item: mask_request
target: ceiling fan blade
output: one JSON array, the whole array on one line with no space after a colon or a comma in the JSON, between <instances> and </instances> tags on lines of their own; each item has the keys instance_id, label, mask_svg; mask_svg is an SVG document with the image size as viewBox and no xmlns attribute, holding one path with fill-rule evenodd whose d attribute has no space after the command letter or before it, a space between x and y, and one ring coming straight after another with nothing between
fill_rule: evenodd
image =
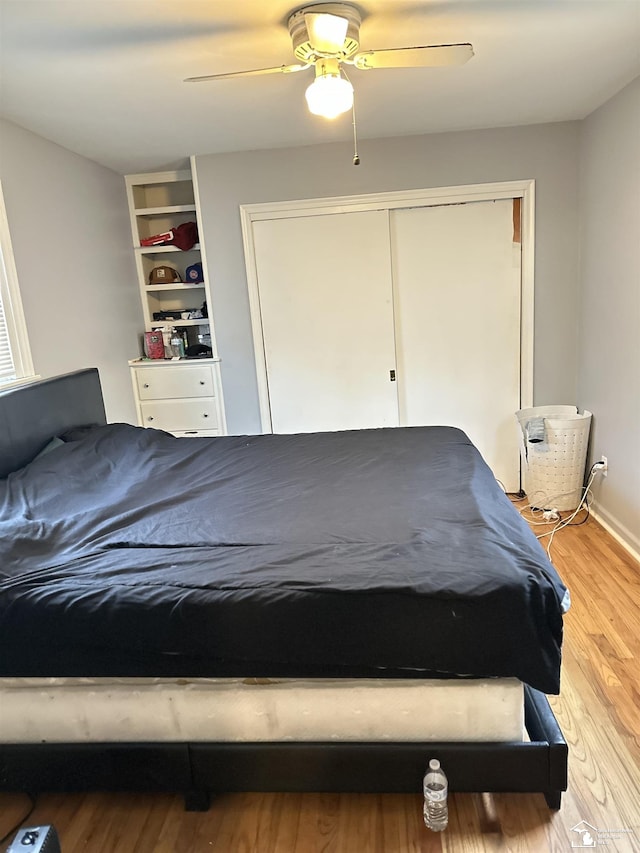
<instances>
[{"instance_id":1,"label":"ceiling fan blade","mask_svg":"<svg viewBox=\"0 0 640 853\"><path fill-rule=\"evenodd\" d=\"M203 82L221 79L227 79L241 77L247 77L265 75L275 73L292 73L305 70L311 65L295 64L293 65L285 65L267 68L226 73L185 78L184 82Z\"/></svg>"},{"instance_id":2,"label":"ceiling fan blade","mask_svg":"<svg viewBox=\"0 0 640 853\"><path fill-rule=\"evenodd\" d=\"M357 69L390 68L433 67L459 65L463 64L473 57L474 53L472 45L468 43L462 44L422 46L403 48L366 51L355 55L351 61Z\"/></svg>"},{"instance_id":3,"label":"ceiling fan blade","mask_svg":"<svg viewBox=\"0 0 640 853\"><path fill-rule=\"evenodd\" d=\"M309 42L317 53L338 53L343 47L346 37L349 22L346 18L327 13L318 13L311 12L305 13L304 18L309 38Z\"/></svg>"}]
</instances>

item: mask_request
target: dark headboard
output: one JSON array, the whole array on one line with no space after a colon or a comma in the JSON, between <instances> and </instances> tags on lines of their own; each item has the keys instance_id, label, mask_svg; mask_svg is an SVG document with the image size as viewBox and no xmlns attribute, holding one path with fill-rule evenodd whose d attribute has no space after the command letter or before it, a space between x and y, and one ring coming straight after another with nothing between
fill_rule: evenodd
<instances>
[{"instance_id":1,"label":"dark headboard","mask_svg":"<svg viewBox=\"0 0 640 853\"><path fill-rule=\"evenodd\" d=\"M0 393L0 478L22 467L34 458L51 438L73 427L91 424L106 424L106 418L99 375L97 368L89 368L13 388Z\"/></svg>"}]
</instances>

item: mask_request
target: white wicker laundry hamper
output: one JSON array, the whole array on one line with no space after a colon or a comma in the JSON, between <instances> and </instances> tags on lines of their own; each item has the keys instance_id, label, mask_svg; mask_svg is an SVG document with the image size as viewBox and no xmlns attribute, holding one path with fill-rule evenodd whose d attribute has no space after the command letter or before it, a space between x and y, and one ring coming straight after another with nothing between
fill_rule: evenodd
<instances>
[{"instance_id":1,"label":"white wicker laundry hamper","mask_svg":"<svg viewBox=\"0 0 640 853\"><path fill-rule=\"evenodd\" d=\"M580 415L576 406L541 406L522 409L516 413L521 433L521 452L524 475L524 488L531 506L542 509L563 511L576 509L582 497L586 460L592 413L586 410ZM544 439L539 443L527 442L527 425L531 420L544 418Z\"/></svg>"}]
</instances>

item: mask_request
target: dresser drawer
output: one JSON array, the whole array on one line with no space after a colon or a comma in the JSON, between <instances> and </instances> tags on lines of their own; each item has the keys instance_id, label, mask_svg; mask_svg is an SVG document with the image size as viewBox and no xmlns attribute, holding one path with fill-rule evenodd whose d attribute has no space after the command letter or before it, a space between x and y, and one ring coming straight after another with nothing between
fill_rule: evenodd
<instances>
[{"instance_id":1,"label":"dresser drawer","mask_svg":"<svg viewBox=\"0 0 640 853\"><path fill-rule=\"evenodd\" d=\"M207 365L177 365L134 370L139 400L157 400L181 398L206 397L214 396L215 392L212 369Z\"/></svg>"},{"instance_id":2,"label":"dresser drawer","mask_svg":"<svg viewBox=\"0 0 640 853\"><path fill-rule=\"evenodd\" d=\"M140 403L140 408L142 419L142 425L171 432L178 432L203 429L207 430L214 430L218 428L217 406L214 399L194 400L163 400L144 402Z\"/></svg>"}]
</instances>

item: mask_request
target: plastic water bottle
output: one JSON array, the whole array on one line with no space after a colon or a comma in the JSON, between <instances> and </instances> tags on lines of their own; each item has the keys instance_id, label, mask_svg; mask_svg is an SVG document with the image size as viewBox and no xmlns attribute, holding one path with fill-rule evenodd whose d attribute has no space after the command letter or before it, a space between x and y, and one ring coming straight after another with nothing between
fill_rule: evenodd
<instances>
[{"instance_id":1,"label":"plastic water bottle","mask_svg":"<svg viewBox=\"0 0 640 853\"><path fill-rule=\"evenodd\" d=\"M172 357L177 358L185 357L184 340L178 331L174 329L172 332L170 342Z\"/></svg>"},{"instance_id":2,"label":"plastic water bottle","mask_svg":"<svg viewBox=\"0 0 640 853\"><path fill-rule=\"evenodd\" d=\"M440 767L440 763L436 758L429 761L429 768L423 779L424 805L423 811L425 826L434 831L442 831L446 829L448 824L448 807L447 803L448 789L448 782L445 774Z\"/></svg>"}]
</instances>

